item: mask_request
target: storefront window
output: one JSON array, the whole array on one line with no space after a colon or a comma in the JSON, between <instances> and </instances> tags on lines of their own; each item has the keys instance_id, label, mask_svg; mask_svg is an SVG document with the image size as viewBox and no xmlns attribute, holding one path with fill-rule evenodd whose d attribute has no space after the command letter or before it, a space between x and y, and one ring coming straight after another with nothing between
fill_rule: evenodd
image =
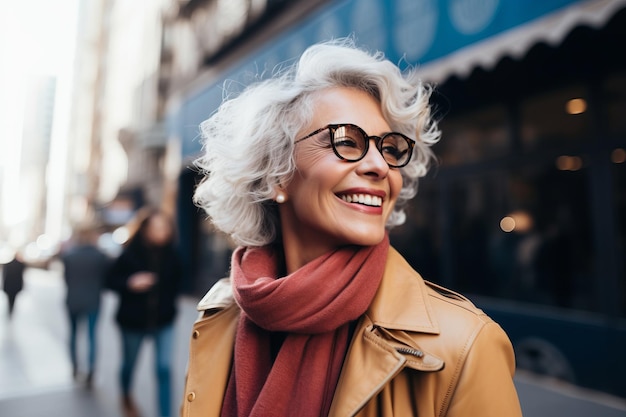
<instances>
[{"instance_id":1,"label":"storefront window","mask_svg":"<svg viewBox=\"0 0 626 417\"><path fill-rule=\"evenodd\" d=\"M410 202L405 211L407 217L404 224L391 229L390 234L391 243L424 278L436 282L441 280L439 269L439 258L441 250L441 235L439 226L441 221L440 198L438 185L430 176L420 181L417 196Z\"/></svg>"},{"instance_id":2,"label":"storefront window","mask_svg":"<svg viewBox=\"0 0 626 417\"><path fill-rule=\"evenodd\" d=\"M489 157L497 157L505 154L509 148L509 140L507 114L504 106L498 105L448 119L444 118L440 126L442 133L442 141L434 147L436 154L441 160L443 166L447 166L474 162Z\"/></svg>"},{"instance_id":3,"label":"storefront window","mask_svg":"<svg viewBox=\"0 0 626 417\"><path fill-rule=\"evenodd\" d=\"M457 288L463 292L493 296L534 303L592 311L599 311L587 284L591 278L593 251L589 244L591 223L588 205L588 196L584 168L576 171L564 171L557 168L556 162L549 165L526 164L520 169L509 168L480 175L474 178L460 178L451 184L449 194L452 219L451 232L451 262L454 266L453 277Z\"/></svg>"},{"instance_id":4,"label":"storefront window","mask_svg":"<svg viewBox=\"0 0 626 417\"><path fill-rule=\"evenodd\" d=\"M611 158L614 183L613 192L613 198L615 206L617 219L618 237L617 258L621 263L618 267L622 269L618 271L619 275L620 309L622 315L626 317L626 193L623 191L626 190L626 147L624 148L615 148L611 153Z\"/></svg>"},{"instance_id":5,"label":"storefront window","mask_svg":"<svg viewBox=\"0 0 626 417\"><path fill-rule=\"evenodd\" d=\"M581 86L572 86L567 88L540 94L521 101L521 140L525 149L533 149L539 146L546 147L580 141L593 137L590 133L590 122L589 101L585 89Z\"/></svg>"},{"instance_id":6,"label":"storefront window","mask_svg":"<svg viewBox=\"0 0 626 417\"><path fill-rule=\"evenodd\" d=\"M494 244L504 250L504 246L494 242L500 235L498 228L500 213L506 212L506 204L502 194L506 185L503 181L503 174L487 175L482 175L468 176L452 181L448 189L448 210L450 222L449 226L447 264L454 266L448 270L449 275L448 280L452 283L454 288L462 292L485 295L500 296L506 292L501 289L509 287L504 274L494 272L492 259L497 255L493 254ZM511 265L512 261L505 264Z\"/></svg>"},{"instance_id":7,"label":"storefront window","mask_svg":"<svg viewBox=\"0 0 626 417\"><path fill-rule=\"evenodd\" d=\"M604 96L606 101L607 123L607 129L610 135L626 135L626 111L626 73L620 73L609 76L604 84Z\"/></svg>"}]
</instances>

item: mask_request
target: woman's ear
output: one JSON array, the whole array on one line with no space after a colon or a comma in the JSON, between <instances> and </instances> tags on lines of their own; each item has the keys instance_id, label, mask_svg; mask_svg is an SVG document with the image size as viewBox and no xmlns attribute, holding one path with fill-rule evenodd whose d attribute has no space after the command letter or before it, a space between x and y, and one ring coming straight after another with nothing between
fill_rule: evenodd
<instances>
[{"instance_id":1,"label":"woman's ear","mask_svg":"<svg viewBox=\"0 0 626 417\"><path fill-rule=\"evenodd\" d=\"M287 194L283 188L282 186L278 185L274 187L274 201L275 201L279 204L281 204L287 201Z\"/></svg>"},{"instance_id":2,"label":"woman's ear","mask_svg":"<svg viewBox=\"0 0 626 417\"><path fill-rule=\"evenodd\" d=\"M279 184L275 186L274 187L274 201L275 201L279 204L281 204L287 201L287 195L282 185L283 184Z\"/></svg>"}]
</instances>

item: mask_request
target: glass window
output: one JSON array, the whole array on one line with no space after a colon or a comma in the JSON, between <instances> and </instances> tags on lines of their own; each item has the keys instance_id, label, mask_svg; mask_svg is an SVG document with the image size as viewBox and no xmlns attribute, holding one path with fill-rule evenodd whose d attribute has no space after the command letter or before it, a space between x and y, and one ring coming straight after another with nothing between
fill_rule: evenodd
<instances>
[{"instance_id":1,"label":"glass window","mask_svg":"<svg viewBox=\"0 0 626 417\"><path fill-rule=\"evenodd\" d=\"M506 153L509 147L509 134L506 108L502 104L448 119L444 118L441 122L442 140L433 148L436 154L441 160L443 166L474 162L489 157L500 156Z\"/></svg>"},{"instance_id":2,"label":"glass window","mask_svg":"<svg viewBox=\"0 0 626 417\"><path fill-rule=\"evenodd\" d=\"M583 140L589 137L590 129L590 117L588 109L589 104L586 90L581 86L573 86L563 89L540 94L526 99L521 102L521 139L523 146L527 149L532 149L540 145L544 147L556 144L564 144Z\"/></svg>"},{"instance_id":3,"label":"glass window","mask_svg":"<svg viewBox=\"0 0 626 417\"><path fill-rule=\"evenodd\" d=\"M626 316L626 191L626 146L623 148L614 148L611 153L611 158L614 183L613 192L613 197L617 217L618 237L618 257L621 261L619 275L619 290L621 295L620 302L622 316Z\"/></svg>"},{"instance_id":4,"label":"glass window","mask_svg":"<svg viewBox=\"0 0 626 417\"><path fill-rule=\"evenodd\" d=\"M439 259L441 236L439 225L441 220L440 216L439 191L438 185L430 176L420 180L418 193L405 209L407 217L404 224L390 230L390 240L392 244L405 258L425 279L436 282L441 280L439 269Z\"/></svg>"},{"instance_id":5,"label":"glass window","mask_svg":"<svg viewBox=\"0 0 626 417\"><path fill-rule=\"evenodd\" d=\"M509 168L478 175L473 178L461 178L451 183L449 194L451 221L451 262L454 266L453 279L456 288L463 292L488 295L535 303L594 311L599 310L587 284L592 277L592 253L590 233L591 224L584 166L574 170L560 170L555 160L553 164L535 165L526 164L520 169Z\"/></svg>"},{"instance_id":6,"label":"glass window","mask_svg":"<svg viewBox=\"0 0 626 417\"><path fill-rule=\"evenodd\" d=\"M623 116L626 114L626 73L620 73L608 77L604 84L604 93L607 116L607 127L609 134L616 135L622 135L626 134L626 117Z\"/></svg>"},{"instance_id":7,"label":"glass window","mask_svg":"<svg viewBox=\"0 0 626 417\"><path fill-rule=\"evenodd\" d=\"M505 212L506 202L503 194L506 184L503 180L506 176L500 174L467 176L452 181L448 188L448 203L447 212L449 216L447 251L447 263L453 267L448 272L447 282L453 283L453 288L462 292L486 295L498 296L505 293L498 289L506 285L503 274L492 273L493 242L499 235L497 227L499 221L500 213ZM508 267L512 262L504 262ZM497 245L502 250L504 245Z\"/></svg>"}]
</instances>

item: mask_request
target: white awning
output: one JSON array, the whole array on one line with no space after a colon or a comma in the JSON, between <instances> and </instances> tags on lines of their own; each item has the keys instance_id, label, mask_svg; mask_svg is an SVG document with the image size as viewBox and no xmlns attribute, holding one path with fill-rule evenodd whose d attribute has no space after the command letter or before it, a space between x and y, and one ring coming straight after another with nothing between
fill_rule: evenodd
<instances>
[{"instance_id":1,"label":"white awning","mask_svg":"<svg viewBox=\"0 0 626 417\"><path fill-rule=\"evenodd\" d=\"M575 27L584 25L596 28L602 27L616 12L626 6L626 0L585 0L566 7L557 11L491 37L485 40L460 49L446 56L427 63L420 66L419 71L424 80L433 83L441 83L451 76L456 76L463 78L469 75L474 68L479 67L488 70L494 67L503 57L520 58L534 45L540 42L544 42L550 45L558 45ZM625 53L623 45L616 45L616 49L622 49L617 53Z\"/></svg>"}]
</instances>

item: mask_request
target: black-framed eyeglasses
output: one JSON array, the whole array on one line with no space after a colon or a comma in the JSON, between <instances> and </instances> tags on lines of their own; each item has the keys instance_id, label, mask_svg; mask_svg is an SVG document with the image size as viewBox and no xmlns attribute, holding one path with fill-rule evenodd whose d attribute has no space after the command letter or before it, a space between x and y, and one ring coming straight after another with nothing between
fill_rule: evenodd
<instances>
[{"instance_id":1,"label":"black-framed eyeglasses","mask_svg":"<svg viewBox=\"0 0 626 417\"><path fill-rule=\"evenodd\" d=\"M332 149L338 158L351 162L356 162L364 158L368 151L370 140L374 140L377 148L389 166L393 168L400 168L406 166L409 162L411 158L413 149L415 145L415 141L400 133L396 132L392 132L386 133L382 136L369 136L363 129L356 125L352 124L329 124L295 141L295 144L314 136L328 128Z\"/></svg>"}]
</instances>

